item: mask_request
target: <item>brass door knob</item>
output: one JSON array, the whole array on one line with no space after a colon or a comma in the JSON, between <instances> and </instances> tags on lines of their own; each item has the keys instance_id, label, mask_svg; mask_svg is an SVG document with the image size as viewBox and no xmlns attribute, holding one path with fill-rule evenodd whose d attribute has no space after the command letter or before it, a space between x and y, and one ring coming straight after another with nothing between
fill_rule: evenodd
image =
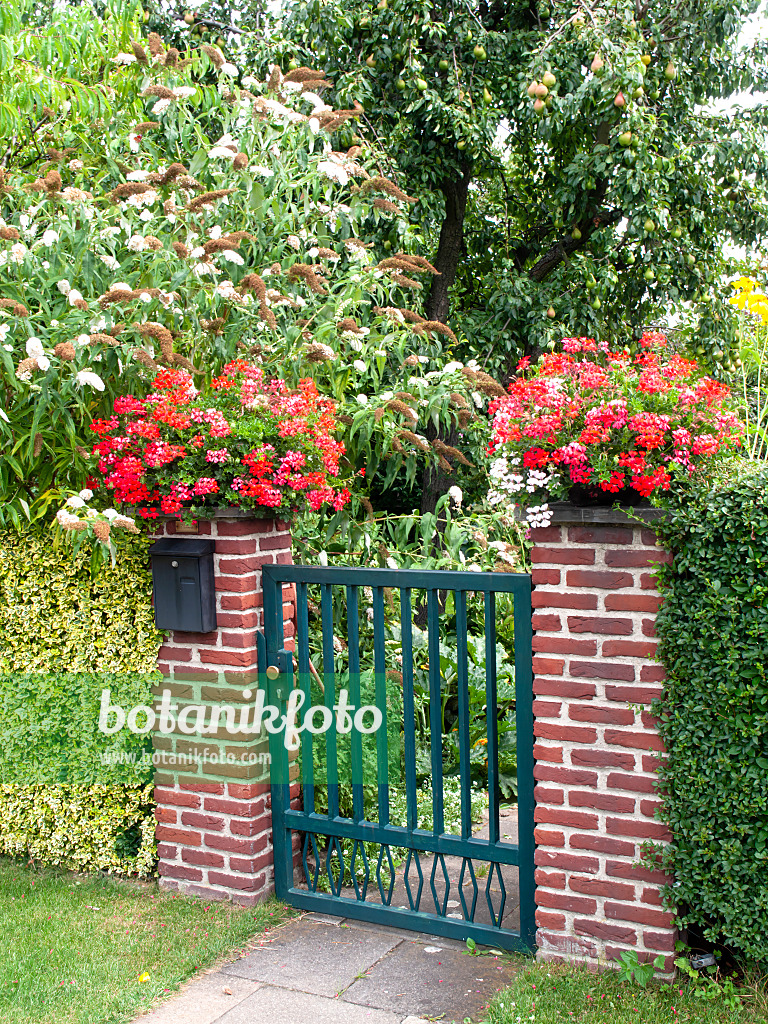
<instances>
[{"instance_id":1,"label":"brass door knob","mask_svg":"<svg viewBox=\"0 0 768 1024\"><path fill-rule=\"evenodd\" d=\"M280 674L279 669L275 666L269 666L266 670L266 674L269 679L273 680L277 679Z\"/></svg>"}]
</instances>

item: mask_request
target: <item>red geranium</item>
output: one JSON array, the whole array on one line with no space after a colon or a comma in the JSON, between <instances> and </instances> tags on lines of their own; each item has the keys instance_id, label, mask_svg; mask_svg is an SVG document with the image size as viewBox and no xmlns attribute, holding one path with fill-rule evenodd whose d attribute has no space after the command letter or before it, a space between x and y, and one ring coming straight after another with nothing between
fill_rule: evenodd
<instances>
[{"instance_id":1,"label":"red geranium","mask_svg":"<svg viewBox=\"0 0 768 1024\"><path fill-rule=\"evenodd\" d=\"M301 381L297 390L291 392L282 380L266 380L261 369L239 359L226 365L207 393L199 392L187 370L163 369L155 377L152 391L144 400L126 396L116 399L112 418L94 422L92 429L100 438L93 448L103 486L114 493L115 504L133 505L140 516L155 518L160 514L205 516L205 510L222 505L235 505L280 515L306 506L318 511L325 503L338 510L350 500L350 492L337 482L344 445L335 439L335 409L333 401L319 395L312 379Z\"/></svg>"},{"instance_id":2,"label":"red geranium","mask_svg":"<svg viewBox=\"0 0 768 1024\"><path fill-rule=\"evenodd\" d=\"M631 358L627 350L610 351L608 345L588 338L567 338L562 343L563 351L545 354L532 371L523 359L505 397L493 400L490 407L493 423L490 501L496 504L510 497L519 505L527 507L529 522L539 526L548 520L548 498L566 499L575 484L594 496L616 494L630 488L645 498L670 488L676 474L692 474L717 455L741 445L742 427L735 412L728 405L730 394L728 387L700 373L696 362L677 355L663 356L667 338L656 332L647 332L640 340L641 353Z\"/></svg>"}]
</instances>

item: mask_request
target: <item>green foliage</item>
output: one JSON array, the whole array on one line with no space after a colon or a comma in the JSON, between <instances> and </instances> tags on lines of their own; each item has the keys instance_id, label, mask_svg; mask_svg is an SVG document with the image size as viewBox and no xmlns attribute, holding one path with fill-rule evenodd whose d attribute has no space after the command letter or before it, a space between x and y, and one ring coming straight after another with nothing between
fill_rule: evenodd
<instances>
[{"instance_id":1,"label":"green foliage","mask_svg":"<svg viewBox=\"0 0 768 1024\"><path fill-rule=\"evenodd\" d=\"M617 976L619 981L638 984L641 988L645 988L652 979L656 970L664 969L665 959L663 955L659 955L650 963L639 961L637 952L633 950L626 950L615 960L618 965Z\"/></svg>"},{"instance_id":2,"label":"green foliage","mask_svg":"<svg viewBox=\"0 0 768 1024\"><path fill-rule=\"evenodd\" d=\"M393 233L396 239L419 234L445 276L432 284L432 312L448 313L446 291L456 274L451 322L460 324L490 369L510 369L523 349L536 350L562 335L594 335L605 339L663 321L670 307L691 300L698 338L709 356L735 342L735 317L713 290L724 242L750 246L766 236L765 106L722 108L709 102L748 87L761 90L768 77L765 42L741 47L739 30L758 7L758 0L742 0L725 8L720 0L690 0L674 6L614 2L585 10L574 4L393 1L382 7L363 0L303 0L290 5L283 24L285 57L322 63L342 104L354 96L366 106L363 129L388 142L389 165L418 185L421 202ZM547 98L538 101L526 90L547 77ZM602 66L589 70L597 55Z\"/></svg>"},{"instance_id":3,"label":"green foliage","mask_svg":"<svg viewBox=\"0 0 768 1024\"><path fill-rule=\"evenodd\" d=\"M722 1001L702 1001L689 987L685 979L668 984L628 985L620 980L620 972L615 970L591 971L584 965L548 963L521 964L511 985L497 995L488 1008L485 1024L521 1024L535 1019L536 1024L560 1024L578 1020L580 1024L668 1024L673 1021L682 1024L761 1024L766 1020L764 998L751 1000L750 990L741 990L745 1000L733 1006Z\"/></svg>"},{"instance_id":4,"label":"green foliage","mask_svg":"<svg viewBox=\"0 0 768 1024\"><path fill-rule=\"evenodd\" d=\"M0 672L153 672L162 636L155 628L151 603L151 579L147 551L149 541L144 537L126 538L116 566L106 566L93 580L87 553L82 549L74 559L63 543L56 546L54 532L40 524L18 533L11 530L0 533Z\"/></svg>"},{"instance_id":5,"label":"green foliage","mask_svg":"<svg viewBox=\"0 0 768 1024\"><path fill-rule=\"evenodd\" d=\"M663 856L676 881L666 892L667 905L679 908L680 923L697 923L709 940L721 939L750 956L763 959L768 953L768 582L768 471L752 467L752 471L712 490L687 493L670 506L670 519L661 529L662 540L674 553L674 562L658 571L664 599L657 621L661 657L668 675L664 696L658 704L659 730L670 756L661 768L665 791L662 817L669 825L674 840Z\"/></svg>"},{"instance_id":6,"label":"green foliage","mask_svg":"<svg viewBox=\"0 0 768 1024\"><path fill-rule=\"evenodd\" d=\"M122 785L0 785L0 853L82 871L104 871L120 875L150 876L154 871L156 856L153 784L144 782Z\"/></svg>"},{"instance_id":7,"label":"green foliage","mask_svg":"<svg viewBox=\"0 0 768 1024\"><path fill-rule=\"evenodd\" d=\"M688 957L684 956L677 956L674 961L675 966L681 974L687 978L689 990L693 997L712 1003L721 1002L733 1009L737 1009L740 1005L739 994L732 976L722 974L717 964L710 965L703 970L698 970L693 967Z\"/></svg>"},{"instance_id":8,"label":"green foliage","mask_svg":"<svg viewBox=\"0 0 768 1024\"><path fill-rule=\"evenodd\" d=\"M126 710L153 705L152 683L159 673L100 673L43 671L32 673L10 673L0 675L0 781L7 783L57 784L62 783L92 784L147 783L152 778L151 737L124 728L111 735L98 729L102 693L108 690L111 704ZM137 722L140 728L144 720L142 715Z\"/></svg>"},{"instance_id":9,"label":"green foliage","mask_svg":"<svg viewBox=\"0 0 768 1024\"><path fill-rule=\"evenodd\" d=\"M54 545L54 532L39 525L0 534L0 703L4 733L3 762L19 776L40 770L49 784L0 785L0 852L84 870L103 870L123 874L150 875L155 859L152 791L147 765L108 766L90 761L100 754L94 723L102 683L123 686L126 705L148 702L149 676L156 668L156 655L163 636L154 628L146 538L128 538L116 567L104 566L94 580L89 559L82 549L75 558L64 545ZM79 784L57 784L68 762L72 773L80 773ZM125 751L141 754L146 738L132 734ZM66 730L74 717L80 723L80 735L75 737ZM99 784L83 785L82 775L91 772Z\"/></svg>"}]
</instances>

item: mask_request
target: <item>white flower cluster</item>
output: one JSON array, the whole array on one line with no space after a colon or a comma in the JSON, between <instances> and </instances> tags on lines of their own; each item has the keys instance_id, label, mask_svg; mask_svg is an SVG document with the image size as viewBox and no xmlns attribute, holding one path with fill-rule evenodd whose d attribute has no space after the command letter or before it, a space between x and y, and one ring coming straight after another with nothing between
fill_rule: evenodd
<instances>
[{"instance_id":1,"label":"white flower cluster","mask_svg":"<svg viewBox=\"0 0 768 1024\"><path fill-rule=\"evenodd\" d=\"M79 531L90 530L99 542L108 543L112 528L121 528L135 534L140 532L133 518L110 508L101 511L88 504L93 497L93 492L86 488L68 498L64 506L56 513L56 520L60 527L68 531Z\"/></svg>"},{"instance_id":2,"label":"white flower cluster","mask_svg":"<svg viewBox=\"0 0 768 1024\"><path fill-rule=\"evenodd\" d=\"M539 506L531 506L526 509L526 520L531 529L547 527L550 524L553 512L546 503Z\"/></svg>"},{"instance_id":3,"label":"white flower cluster","mask_svg":"<svg viewBox=\"0 0 768 1024\"><path fill-rule=\"evenodd\" d=\"M520 466L520 459L516 457L501 456L493 460L489 468L489 476L494 484L487 494L487 500L492 506L511 501L512 496L524 491L531 494L541 491L545 492L552 479L552 474L533 468L525 470ZM529 506L526 510L526 518L531 528L549 525L552 513L546 503L538 506Z\"/></svg>"}]
</instances>

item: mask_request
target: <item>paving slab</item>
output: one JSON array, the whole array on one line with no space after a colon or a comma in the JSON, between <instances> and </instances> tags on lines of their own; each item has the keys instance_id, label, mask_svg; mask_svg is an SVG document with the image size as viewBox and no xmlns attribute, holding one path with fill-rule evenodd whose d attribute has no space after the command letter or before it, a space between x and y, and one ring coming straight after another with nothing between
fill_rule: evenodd
<instances>
[{"instance_id":1,"label":"paving slab","mask_svg":"<svg viewBox=\"0 0 768 1024\"><path fill-rule=\"evenodd\" d=\"M439 941L433 945L405 940L373 966L342 995L342 1001L391 1010L404 1016L409 1015L430 1019L440 1017L442 1024L480 1018L483 1010L497 991L510 983L517 969L508 960L489 956L471 956L452 946L441 945Z\"/></svg>"},{"instance_id":2,"label":"paving slab","mask_svg":"<svg viewBox=\"0 0 768 1024\"><path fill-rule=\"evenodd\" d=\"M224 1014L258 990L261 983L237 977L225 977L218 971L203 976L186 986L181 992L148 1014L139 1018L139 1024L212 1024L220 1019Z\"/></svg>"},{"instance_id":3,"label":"paving slab","mask_svg":"<svg viewBox=\"0 0 768 1024\"><path fill-rule=\"evenodd\" d=\"M217 1024L286 1024L401 1024L404 1016L395 1012L345 1003L340 1000L269 986L262 986L252 995L220 1018ZM190 1018L188 1024L197 1024L197 1018Z\"/></svg>"},{"instance_id":4,"label":"paving slab","mask_svg":"<svg viewBox=\"0 0 768 1024\"><path fill-rule=\"evenodd\" d=\"M317 920L297 919L275 932L271 941L231 964L224 967L222 973L313 994L332 997L345 989L402 941L402 933L384 933L347 926L320 924Z\"/></svg>"}]
</instances>

